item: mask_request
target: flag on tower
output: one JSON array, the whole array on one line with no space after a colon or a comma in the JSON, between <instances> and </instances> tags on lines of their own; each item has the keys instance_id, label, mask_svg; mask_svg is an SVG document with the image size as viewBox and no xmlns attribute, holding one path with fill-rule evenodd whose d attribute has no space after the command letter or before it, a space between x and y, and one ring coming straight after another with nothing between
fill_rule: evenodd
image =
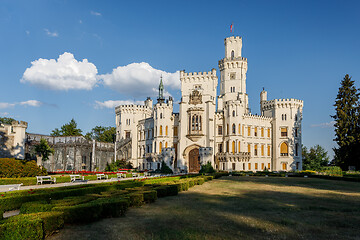
<instances>
[{"instance_id":1,"label":"flag on tower","mask_svg":"<svg viewBox=\"0 0 360 240\"><path fill-rule=\"evenodd\" d=\"M233 22L230 26L230 31L232 34L233 30Z\"/></svg>"}]
</instances>

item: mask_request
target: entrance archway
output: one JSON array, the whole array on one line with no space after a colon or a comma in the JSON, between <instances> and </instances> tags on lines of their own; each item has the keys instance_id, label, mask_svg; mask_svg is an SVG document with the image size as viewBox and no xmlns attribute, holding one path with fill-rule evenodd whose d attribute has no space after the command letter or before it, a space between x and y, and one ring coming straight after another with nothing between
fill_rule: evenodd
<instances>
[{"instance_id":1,"label":"entrance archway","mask_svg":"<svg viewBox=\"0 0 360 240\"><path fill-rule=\"evenodd\" d=\"M188 155L189 157L189 172L194 173L194 172L198 173L200 170L200 161L199 150L200 149L196 148L190 151Z\"/></svg>"}]
</instances>

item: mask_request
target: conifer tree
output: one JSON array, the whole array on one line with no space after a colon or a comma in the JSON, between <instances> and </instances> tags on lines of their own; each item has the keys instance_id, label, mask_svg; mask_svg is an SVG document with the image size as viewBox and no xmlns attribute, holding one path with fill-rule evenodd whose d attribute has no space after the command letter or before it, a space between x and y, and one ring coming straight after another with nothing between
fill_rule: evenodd
<instances>
[{"instance_id":1,"label":"conifer tree","mask_svg":"<svg viewBox=\"0 0 360 240\"><path fill-rule=\"evenodd\" d=\"M348 74L346 74L343 80L342 80L334 106L336 114L331 117L335 120L335 140L338 146L337 148L334 148L335 156L335 164L339 166L344 170L347 170L349 166L355 166L359 168L360 159L359 158L359 149L356 149L359 145L359 94L354 84L354 82Z\"/></svg>"}]
</instances>

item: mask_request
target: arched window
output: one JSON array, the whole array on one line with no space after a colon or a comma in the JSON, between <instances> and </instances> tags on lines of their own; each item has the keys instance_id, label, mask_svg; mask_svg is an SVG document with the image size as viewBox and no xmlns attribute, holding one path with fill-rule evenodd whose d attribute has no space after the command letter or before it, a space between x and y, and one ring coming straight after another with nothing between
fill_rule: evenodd
<instances>
[{"instance_id":1,"label":"arched window","mask_svg":"<svg viewBox=\"0 0 360 240\"><path fill-rule=\"evenodd\" d=\"M238 145L238 151L240 154L240 146L241 144L239 140Z\"/></svg>"},{"instance_id":2,"label":"arched window","mask_svg":"<svg viewBox=\"0 0 360 240\"><path fill-rule=\"evenodd\" d=\"M232 144L232 153L235 154L235 141L233 141Z\"/></svg>"},{"instance_id":3,"label":"arched window","mask_svg":"<svg viewBox=\"0 0 360 240\"><path fill-rule=\"evenodd\" d=\"M284 114L282 114L282 120L284 120Z\"/></svg>"},{"instance_id":4,"label":"arched window","mask_svg":"<svg viewBox=\"0 0 360 240\"><path fill-rule=\"evenodd\" d=\"M166 149L168 147L168 143L166 141L165 146Z\"/></svg>"},{"instance_id":5,"label":"arched window","mask_svg":"<svg viewBox=\"0 0 360 240\"><path fill-rule=\"evenodd\" d=\"M229 124L227 124L227 135L229 135Z\"/></svg>"},{"instance_id":6,"label":"arched window","mask_svg":"<svg viewBox=\"0 0 360 240\"><path fill-rule=\"evenodd\" d=\"M162 142L160 142L159 145L159 153L161 153L162 147Z\"/></svg>"},{"instance_id":7,"label":"arched window","mask_svg":"<svg viewBox=\"0 0 360 240\"><path fill-rule=\"evenodd\" d=\"M236 127L234 123L232 126L232 133L235 134L236 134Z\"/></svg>"},{"instance_id":8,"label":"arched window","mask_svg":"<svg viewBox=\"0 0 360 240\"><path fill-rule=\"evenodd\" d=\"M280 156L288 156L288 144L285 142L283 142L280 146Z\"/></svg>"},{"instance_id":9,"label":"arched window","mask_svg":"<svg viewBox=\"0 0 360 240\"><path fill-rule=\"evenodd\" d=\"M235 116L235 112L234 110L232 114L233 116L234 118Z\"/></svg>"},{"instance_id":10,"label":"arched window","mask_svg":"<svg viewBox=\"0 0 360 240\"><path fill-rule=\"evenodd\" d=\"M165 135L168 136L168 126L166 126L165 131Z\"/></svg>"},{"instance_id":11,"label":"arched window","mask_svg":"<svg viewBox=\"0 0 360 240\"><path fill-rule=\"evenodd\" d=\"M298 143L296 143L295 146L295 156L298 156Z\"/></svg>"},{"instance_id":12,"label":"arched window","mask_svg":"<svg viewBox=\"0 0 360 240\"><path fill-rule=\"evenodd\" d=\"M162 113L160 113L160 119L162 119Z\"/></svg>"},{"instance_id":13,"label":"arched window","mask_svg":"<svg viewBox=\"0 0 360 240\"><path fill-rule=\"evenodd\" d=\"M159 135L162 136L163 132L162 129L162 125L160 125Z\"/></svg>"},{"instance_id":14,"label":"arched window","mask_svg":"<svg viewBox=\"0 0 360 240\"><path fill-rule=\"evenodd\" d=\"M231 59L234 59L234 51L232 49L231 55Z\"/></svg>"}]
</instances>

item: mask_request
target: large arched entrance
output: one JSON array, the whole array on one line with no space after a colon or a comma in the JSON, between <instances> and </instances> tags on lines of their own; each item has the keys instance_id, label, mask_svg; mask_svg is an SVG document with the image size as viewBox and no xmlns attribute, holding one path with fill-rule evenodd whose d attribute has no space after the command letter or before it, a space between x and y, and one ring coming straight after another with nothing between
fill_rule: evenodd
<instances>
[{"instance_id":1,"label":"large arched entrance","mask_svg":"<svg viewBox=\"0 0 360 240\"><path fill-rule=\"evenodd\" d=\"M200 170L200 164L199 149L197 148L190 150L188 157L189 155L189 172L193 173L194 172L198 173Z\"/></svg>"}]
</instances>

